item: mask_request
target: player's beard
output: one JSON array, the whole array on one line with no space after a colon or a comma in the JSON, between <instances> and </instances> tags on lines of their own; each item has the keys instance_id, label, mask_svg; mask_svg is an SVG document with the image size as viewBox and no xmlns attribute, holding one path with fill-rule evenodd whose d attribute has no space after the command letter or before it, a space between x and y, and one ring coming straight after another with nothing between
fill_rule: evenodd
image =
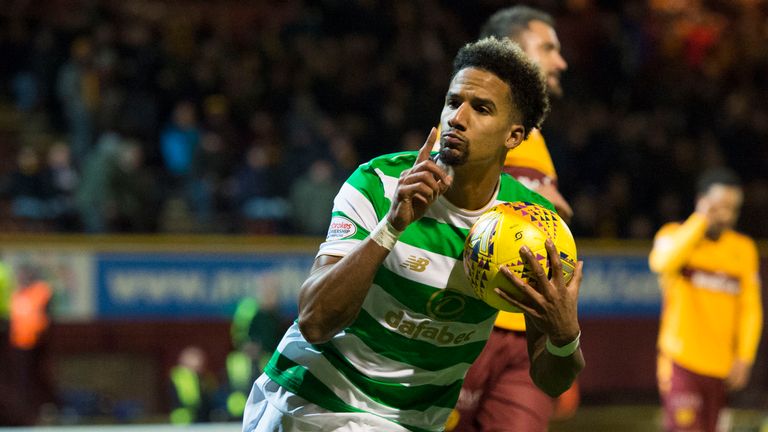
<instances>
[{"instance_id":1,"label":"player's beard","mask_svg":"<svg viewBox=\"0 0 768 432\"><path fill-rule=\"evenodd\" d=\"M725 230L730 228L721 224L716 224L709 227L706 232L706 237L713 241L717 241Z\"/></svg>"},{"instance_id":2,"label":"player's beard","mask_svg":"<svg viewBox=\"0 0 768 432\"><path fill-rule=\"evenodd\" d=\"M548 94L550 98L561 99L564 95L560 73L556 75L547 76L546 82Z\"/></svg>"},{"instance_id":3,"label":"player's beard","mask_svg":"<svg viewBox=\"0 0 768 432\"><path fill-rule=\"evenodd\" d=\"M440 158L446 165L453 166L459 166L463 165L467 162L470 153L468 145L464 144L459 145L453 144L447 147L445 143L441 143L440 152Z\"/></svg>"}]
</instances>

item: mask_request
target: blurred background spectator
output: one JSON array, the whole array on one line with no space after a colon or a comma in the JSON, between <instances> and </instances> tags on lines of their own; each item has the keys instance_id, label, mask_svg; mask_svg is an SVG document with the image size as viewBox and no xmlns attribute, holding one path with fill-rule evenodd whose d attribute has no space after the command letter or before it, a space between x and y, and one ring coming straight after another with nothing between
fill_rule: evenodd
<instances>
[{"instance_id":1,"label":"blurred background spectator","mask_svg":"<svg viewBox=\"0 0 768 432\"><path fill-rule=\"evenodd\" d=\"M19 270L18 287L13 293L11 299L10 319L11 367L6 370L14 372L15 396L36 417L40 416L44 404L55 404L55 393L47 351L49 339L50 315L50 307L53 291L49 283L39 277L38 270L30 266L25 266Z\"/></svg>"},{"instance_id":2,"label":"blurred background spectator","mask_svg":"<svg viewBox=\"0 0 768 432\"><path fill-rule=\"evenodd\" d=\"M16 372L13 366L13 359L11 355L10 330L11 298L16 286L15 277L11 268L4 262L0 261L0 364L5 366L0 377L0 425L10 425L14 426L32 424L33 420L31 410L27 409L27 405L17 395L15 384Z\"/></svg>"},{"instance_id":3,"label":"blurred background spectator","mask_svg":"<svg viewBox=\"0 0 768 432\"><path fill-rule=\"evenodd\" d=\"M193 423L209 422L211 418L211 412L213 408L213 393L216 387L215 378L207 369L207 355L199 346L187 346L179 354L178 363L170 370L170 385L173 398L173 406L170 415L170 423L177 425L187 425Z\"/></svg>"},{"instance_id":4,"label":"blurred background spectator","mask_svg":"<svg viewBox=\"0 0 768 432\"><path fill-rule=\"evenodd\" d=\"M217 404L221 410L227 413L227 419L235 421L242 419L244 409L254 381L261 373L278 345L284 330L288 327L279 309L279 287L272 281L267 281L262 287L258 300L253 297L246 297L238 303L232 318L231 335L233 349L227 356Z\"/></svg>"},{"instance_id":5,"label":"blurred background spectator","mask_svg":"<svg viewBox=\"0 0 768 432\"><path fill-rule=\"evenodd\" d=\"M254 2L178 4L166 1L106 2L23 1L0 13L0 54L5 60L0 70L0 145L18 164L0 164L6 210L4 225L16 230L108 232L186 232L323 234L322 218L311 221L306 192L316 186L318 195L328 195L359 163L374 155L410 148L423 140L440 113L450 59L461 44L472 38L483 19L506 2L487 0L467 4L449 0L413 2ZM562 191L578 208L572 228L579 237L647 238L664 222L687 215L691 179L708 166L730 165L740 172L749 191L741 227L754 236L768 237L768 225L757 222L768 213L764 168L768 159L768 67L765 2L708 0L603 2L594 0L560 2L528 1L556 16L570 68L563 77L567 98L557 101L545 130L559 171ZM169 224L156 220L160 208L184 224ZM122 150L108 150L114 140L129 142ZM50 169L48 174L42 157L51 150ZM118 208L122 196L130 201Z\"/></svg>"}]
</instances>

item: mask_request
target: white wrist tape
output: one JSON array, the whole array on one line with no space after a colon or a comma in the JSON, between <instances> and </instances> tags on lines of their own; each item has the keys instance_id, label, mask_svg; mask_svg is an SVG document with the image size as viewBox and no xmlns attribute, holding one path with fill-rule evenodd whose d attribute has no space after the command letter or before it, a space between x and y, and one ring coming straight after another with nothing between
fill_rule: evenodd
<instances>
[{"instance_id":1,"label":"white wrist tape","mask_svg":"<svg viewBox=\"0 0 768 432\"><path fill-rule=\"evenodd\" d=\"M372 240L382 247L390 251L392 250L402 232L397 230L390 224L386 218L381 220L371 233L370 236Z\"/></svg>"},{"instance_id":2,"label":"white wrist tape","mask_svg":"<svg viewBox=\"0 0 768 432\"><path fill-rule=\"evenodd\" d=\"M546 343L546 347L547 351L553 355L560 357L567 357L571 355L576 352L579 348L580 344L580 337L581 333L580 331L576 338L571 342L563 346L558 347L553 344L547 336Z\"/></svg>"}]
</instances>

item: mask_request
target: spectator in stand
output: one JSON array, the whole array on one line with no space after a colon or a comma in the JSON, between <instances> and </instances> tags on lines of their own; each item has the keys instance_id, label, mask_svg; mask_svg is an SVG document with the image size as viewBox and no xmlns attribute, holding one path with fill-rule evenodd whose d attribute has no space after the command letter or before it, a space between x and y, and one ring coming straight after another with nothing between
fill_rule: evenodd
<instances>
[{"instance_id":1,"label":"spectator in stand","mask_svg":"<svg viewBox=\"0 0 768 432\"><path fill-rule=\"evenodd\" d=\"M190 189L188 193L191 209L198 224L205 231L221 231L226 232L231 228L232 222L223 215L233 210L227 206L228 183L231 179L231 168L234 159L227 144L217 132L211 131L205 131L201 138L200 145L194 154L192 166L192 177L190 181Z\"/></svg>"},{"instance_id":2,"label":"spectator in stand","mask_svg":"<svg viewBox=\"0 0 768 432\"><path fill-rule=\"evenodd\" d=\"M90 233L104 233L109 229L108 220L115 211L109 206L113 199L110 195L109 180L116 168L117 155L123 139L121 135L114 132L107 132L100 137L96 145L95 151L91 153L85 162L82 171L82 178L78 186L75 197L76 204L85 232Z\"/></svg>"},{"instance_id":3,"label":"spectator in stand","mask_svg":"<svg viewBox=\"0 0 768 432\"><path fill-rule=\"evenodd\" d=\"M82 166L87 155L91 151L95 130L95 112L99 103L99 77L94 65L92 40L87 37L79 37L72 42L70 49L70 57L66 64L59 70L57 81L57 93L62 110L66 120L76 166Z\"/></svg>"},{"instance_id":4,"label":"spectator in stand","mask_svg":"<svg viewBox=\"0 0 768 432\"><path fill-rule=\"evenodd\" d=\"M452 2L348 2L343 6L322 1L317 7L296 7L290 2L201 3L195 10L199 19L186 20L189 8L178 2L146 3L125 8L125 2L80 2L40 15L34 2L19 2L11 16L0 18L0 82L9 84L0 89L0 125L13 125L8 132L20 135L18 140L0 142L0 155L14 144L30 137L66 135L72 151L72 163L81 173L93 149L94 139L112 128L143 141L148 164L173 178L161 144L168 113L181 101L190 101L203 114L197 123L199 141L203 130L218 132L235 159L244 159L249 145L261 137L290 153L303 155L282 166L287 179L299 178L317 158L326 158L333 144L328 129L339 129L356 153L350 167L375 154L396 151L410 129L422 130L439 106L445 81L437 78L447 68L451 53L476 32L477 17L492 13L493 5ZM558 3L556 20L570 66L565 85L573 93L558 104L544 133L558 171L560 191L578 207L571 227L577 237L639 237L666 222L665 209L685 206L690 173L712 166L711 150L745 176L745 185L762 181L768 146L753 145L768 141L765 60L767 10L754 1L729 2L727 7L715 7L716 2L612 2L576 1ZM600 209L604 191L609 189L611 172L627 173L633 199L629 206ZM753 235L765 232L758 216L768 212L768 201L746 202L742 225ZM188 192L169 187L164 200L174 193L193 204ZM637 175L650 169L658 174L653 178ZM215 17L235 16L223 26ZM708 136L727 146L705 144Z\"/></svg>"},{"instance_id":5,"label":"spectator in stand","mask_svg":"<svg viewBox=\"0 0 768 432\"><path fill-rule=\"evenodd\" d=\"M239 133L232 119L232 114L229 100L226 96L219 94L214 94L206 98L203 102L203 116L201 124L202 131L201 134L214 133L219 136L227 148L234 148L237 144L239 140Z\"/></svg>"},{"instance_id":6,"label":"spectator in stand","mask_svg":"<svg viewBox=\"0 0 768 432\"><path fill-rule=\"evenodd\" d=\"M341 184L334 175L333 165L325 159L320 159L313 162L307 173L294 180L291 188L290 199L294 228L297 233L316 236L326 235L331 216L326 219L317 216L320 215L330 215L332 210L334 198Z\"/></svg>"},{"instance_id":7,"label":"spectator in stand","mask_svg":"<svg viewBox=\"0 0 768 432\"><path fill-rule=\"evenodd\" d=\"M192 172L193 157L199 146L201 137L201 131L198 125L197 115L195 105L189 101L179 101L174 108L171 120L162 133L160 139L160 147L162 155L163 165L171 180L170 193L184 195L187 189L188 182Z\"/></svg>"},{"instance_id":8,"label":"spectator in stand","mask_svg":"<svg viewBox=\"0 0 768 432\"><path fill-rule=\"evenodd\" d=\"M54 190L50 177L46 175L40 156L36 150L29 146L24 146L19 149L16 159L16 166L7 179L7 183L4 188L4 194L10 198L12 215L25 221L50 221L55 217Z\"/></svg>"},{"instance_id":9,"label":"spectator in stand","mask_svg":"<svg viewBox=\"0 0 768 432\"><path fill-rule=\"evenodd\" d=\"M241 216L247 224L249 231L261 234L274 234L280 231L289 214L288 203L281 195L284 179L279 164L279 149L272 145L262 144L252 144L247 153L245 163L234 175L234 197Z\"/></svg>"},{"instance_id":10,"label":"spectator in stand","mask_svg":"<svg viewBox=\"0 0 768 432\"><path fill-rule=\"evenodd\" d=\"M75 202L75 194L79 181L79 175L72 163L70 148L65 142L56 142L48 149L46 173L53 188L53 198L55 226L60 231L71 232L80 229Z\"/></svg>"},{"instance_id":11,"label":"spectator in stand","mask_svg":"<svg viewBox=\"0 0 768 432\"><path fill-rule=\"evenodd\" d=\"M134 140L125 140L121 144L116 155L115 167L108 179L107 186L108 206L112 211L110 222L112 230L118 232L131 232L140 233L153 231L157 222L156 217L160 208L159 185L154 173L144 164L144 156L141 144Z\"/></svg>"}]
</instances>

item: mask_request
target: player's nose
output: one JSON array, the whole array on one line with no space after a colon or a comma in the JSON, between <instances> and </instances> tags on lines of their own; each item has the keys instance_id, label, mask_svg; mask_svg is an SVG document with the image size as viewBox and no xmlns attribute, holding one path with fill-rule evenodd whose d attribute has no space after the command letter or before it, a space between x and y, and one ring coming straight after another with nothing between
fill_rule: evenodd
<instances>
[{"instance_id":1,"label":"player's nose","mask_svg":"<svg viewBox=\"0 0 768 432\"><path fill-rule=\"evenodd\" d=\"M451 115L448 120L448 125L452 128L464 131L465 129L466 131L467 113L470 108L467 103L462 103Z\"/></svg>"},{"instance_id":2,"label":"player's nose","mask_svg":"<svg viewBox=\"0 0 768 432\"><path fill-rule=\"evenodd\" d=\"M567 70L568 66L567 62L566 61L560 52L559 51L554 53L554 59L555 65L559 71L563 71Z\"/></svg>"}]
</instances>

